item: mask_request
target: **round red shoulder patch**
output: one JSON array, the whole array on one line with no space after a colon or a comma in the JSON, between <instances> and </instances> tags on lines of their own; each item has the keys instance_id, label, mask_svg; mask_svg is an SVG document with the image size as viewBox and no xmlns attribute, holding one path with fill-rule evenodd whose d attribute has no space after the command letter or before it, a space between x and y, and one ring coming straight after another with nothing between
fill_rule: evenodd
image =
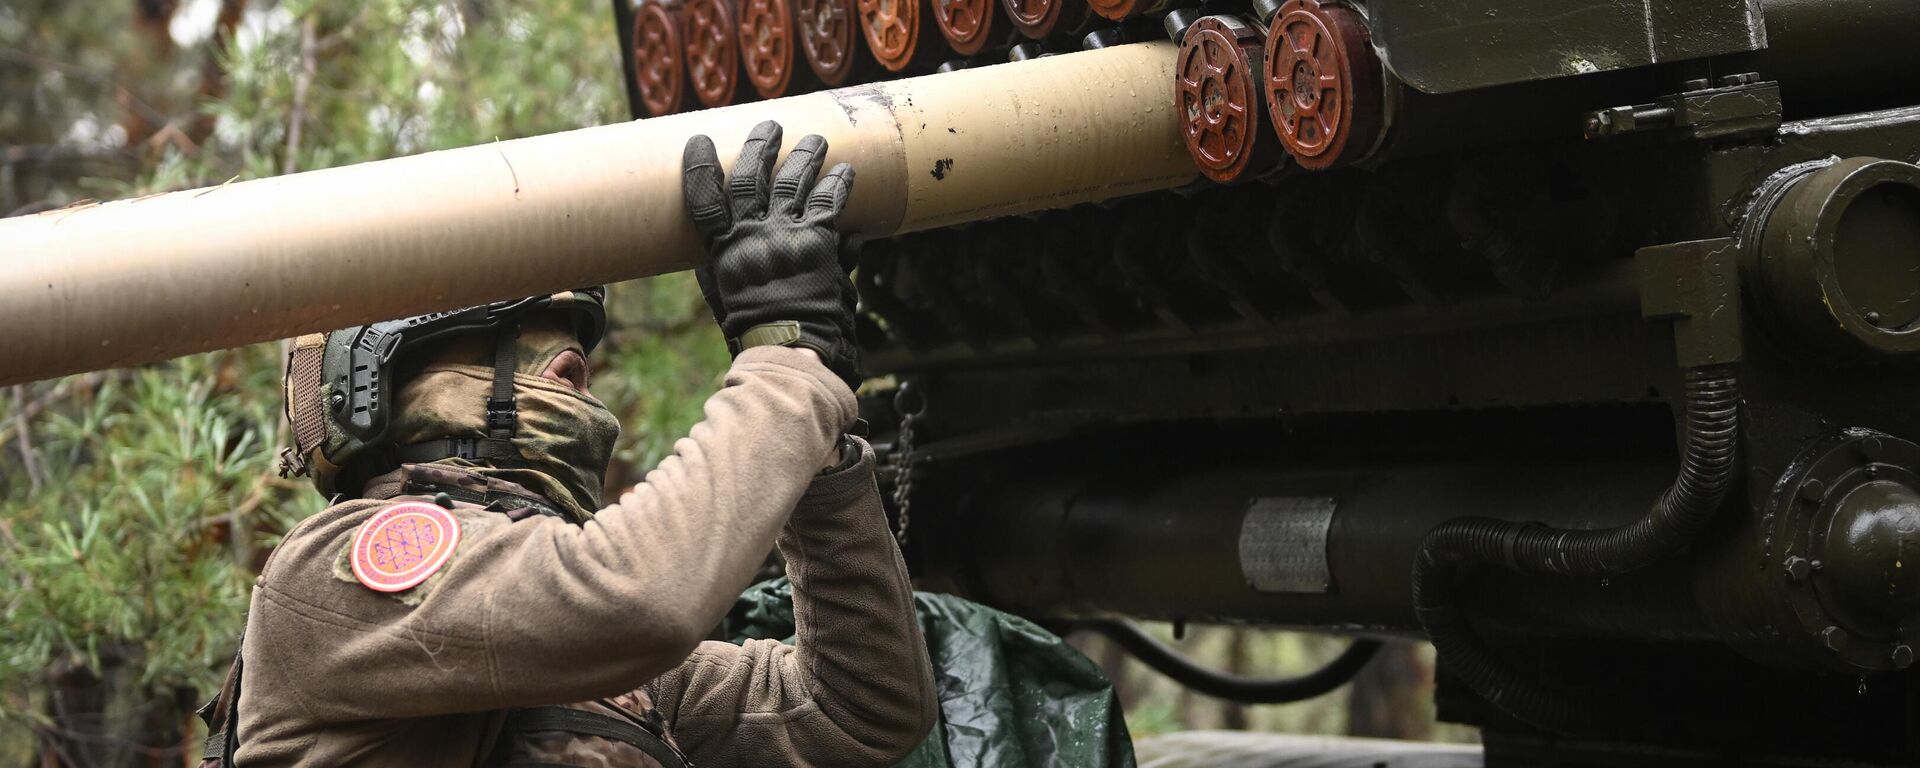
<instances>
[{"instance_id":1,"label":"round red shoulder patch","mask_svg":"<svg viewBox=\"0 0 1920 768\"><path fill-rule=\"evenodd\" d=\"M368 588L382 592L398 592L417 586L438 571L450 558L461 536L460 524L449 511L437 505L418 502L407 502L391 506L379 512L360 527L352 543L351 566L356 579Z\"/></svg>"}]
</instances>

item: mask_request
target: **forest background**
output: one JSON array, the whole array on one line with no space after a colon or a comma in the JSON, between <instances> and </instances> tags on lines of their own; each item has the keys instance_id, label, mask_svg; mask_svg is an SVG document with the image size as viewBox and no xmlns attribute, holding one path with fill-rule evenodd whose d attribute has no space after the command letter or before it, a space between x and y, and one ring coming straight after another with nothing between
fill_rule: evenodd
<instances>
[{"instance_id":1,"label":"forest background","mask_svg":"<svg viewBox=\"0 0 1920 768\"><path fill-rule=\"evenodd\" d=\"M0 214L18 215L92 199L131 197L609 123L628 117L610 6L600 0L356 0L6 0L0 3ZM280 346L264 343L133 369L96 372L0 390L0 766L187 765L197 758L199 731L189 714L217 684L236 645L250 579L283 530L322 505L305 481L278 476L274 455L287 441L279 388ZM635 481L694 422L728 359L688 276L674 275L613 286L610 336L595 354L595 389L626 425L609 484ZM1186 694L1093 638L1076 640L1115 677L1135 736L1211 727L1424 738L1433 736L1428 649L1394 646L1347 691L1294 707L1241 708ZM1182 647L1221 666L1256 675L1299 672L1335 656L1345 641L1275 632L1194 627ZM1436 735L1471 738L1466 729L1444 728Z\"/></svg>"}]
</instances>

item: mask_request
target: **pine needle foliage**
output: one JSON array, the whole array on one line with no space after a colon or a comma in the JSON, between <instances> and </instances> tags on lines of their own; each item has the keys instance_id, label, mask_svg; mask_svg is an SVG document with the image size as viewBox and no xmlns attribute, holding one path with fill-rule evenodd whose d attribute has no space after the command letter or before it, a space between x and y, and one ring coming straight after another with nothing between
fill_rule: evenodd
<instances>
[{"instance_id":1,"label":"pine needle foliage","mask_svg":"<svg viewBox=\"0 0 1920 768\"><path fill-rule=\"evenodd\" d=\"M316 0L18 0L0 7L0 153L0 211L183 189L609 123L627 117L610 9L599 1L367 0L345 3ZM0 390L0 765L180 765L199 751L189 712L216 687L236 646L251 580L282 531L324 504L302 478L279 478L274 455L287 441L279 386L282 346L263 344L133 369L90 373ZM692 424L728 359L689 277L673 276L613 287L610 337L595 357L594 390L627 425L610 482L636 482ZM147 13L170 9L163 46ZM222 13L239 11L222 42Z\"/></svg>"}]
</instances>

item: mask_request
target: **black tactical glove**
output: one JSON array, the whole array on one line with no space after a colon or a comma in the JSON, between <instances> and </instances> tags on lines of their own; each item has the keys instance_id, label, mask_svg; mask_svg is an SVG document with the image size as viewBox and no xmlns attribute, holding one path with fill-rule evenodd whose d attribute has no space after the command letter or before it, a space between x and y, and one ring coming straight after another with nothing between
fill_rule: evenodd
<instances>
[{"instance_id":1,"label":"black tactical glove","mask_svg":"<svg viewBox=\"0 0 1920 768\"><path fill-rule=\"evenodd\" d=\"M851 166L841 162L815 183L828 146L821 136L809 135L799 140L769 186L769 172L781 146L782 129L776 122L766 121L753 128L723 189L722 172L712 141L702 134L689 139L683 158L685 200L692 221L708 242L709 264L695 270L714 317L736 357L744 348L772 344L813 348L829 368L856 390L861 381L859 351L853 336L856 295L840 257L842 241L834 223L846 203L855 174Z\"/></svg>"}]
</instances>

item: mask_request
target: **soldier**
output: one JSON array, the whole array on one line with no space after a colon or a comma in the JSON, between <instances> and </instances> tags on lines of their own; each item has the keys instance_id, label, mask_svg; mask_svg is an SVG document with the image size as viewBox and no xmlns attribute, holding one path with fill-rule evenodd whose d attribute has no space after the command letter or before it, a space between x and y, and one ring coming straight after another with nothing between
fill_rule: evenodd
<instances>
[{"instance_id":1,"label":"soldier","mask_svg":"<svg viewBox=\"0 0 1920 768\"><path fill-rule=\"evenodd\" d=\"M920 743L936 716L932 679L903 564L880 507L870 446L845 432L854 421L859 352L851 337L853 299L833 225L850 192L854 170L841 163L816 182L827 145L817 135L802 138L771 181L781 130L771 121L754 128L727 184L707 136L688 142L684 166L687 206L711 253L699 283L736 357L723 386L705 405L705 417L642 482L602 507L602 479L619 426L589 391L586 358L605 328L599 289L523 299L300 338L290 354L287 391L296 445L286 457L336 503L290 530L256 581L240 658L209 710L208 760L245 765L558 766L889 765ZM793 583L798 642L703 643L776 541Z\"/></svg>"}]
</instances>

